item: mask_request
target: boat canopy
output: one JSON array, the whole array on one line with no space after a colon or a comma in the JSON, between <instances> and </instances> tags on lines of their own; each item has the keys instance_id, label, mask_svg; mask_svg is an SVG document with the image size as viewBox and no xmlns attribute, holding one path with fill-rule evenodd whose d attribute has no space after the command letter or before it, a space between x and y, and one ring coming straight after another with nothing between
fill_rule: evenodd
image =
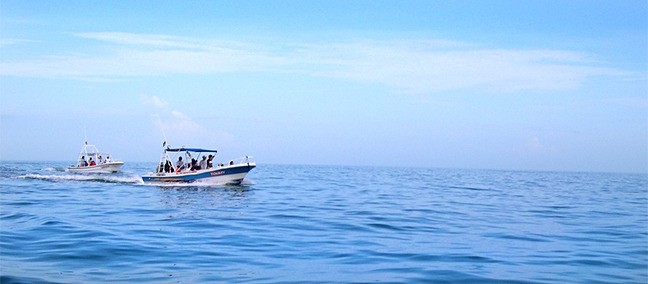
<instances>
[{"instance_id":1,"label":"boat canopy","mask_svg":"<svg viewBox=\"0 0 648 284\"><path fill-rule=\"evenodd\" d=\"M168 148L164 151L171 152L183 152L187 151L192 152L210 152L217 153L217 150L204 149L198 148L187 148L181 147L183 148Z\"/></svg>"}]
</instances>

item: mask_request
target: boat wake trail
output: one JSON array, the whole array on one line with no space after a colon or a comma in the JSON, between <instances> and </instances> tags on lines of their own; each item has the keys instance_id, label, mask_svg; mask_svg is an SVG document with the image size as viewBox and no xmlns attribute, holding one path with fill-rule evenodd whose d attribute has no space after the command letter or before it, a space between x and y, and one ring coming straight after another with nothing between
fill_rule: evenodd
<instances>
[{"instance_id":1,"label":"boat wake trail","mask_svg":"<svg viewBox=\"0 0 648 284\"><path fill-rule=\"evenodd\" d=\"M56 175L38 174L27 174L16 177L23 179L30 179L43 180L57 182L77 181L96 182L112 183L135 184L142 184L143 182L139 176L119 176L97 175L88 175L60 174Z\"/></svg>"},{"instance_id":2,"label":"boat wake trail","mask_svg":"<svg viewBox=\"0 0 648 284\"><path fill-rule=\"evenodd\" d=\"M175 182L144 183L139 175L110 175L100 174L92 175L70 174L26 174L15 177L19 179L26 179L41 180L53 182L96 182L105 183L126 184L148 186L168 188L208 187L218 187L227 186L226 184L203 181L191 182L193 183ZM253 181L246 179L239 185L244 187L254 185Z\"/></svg>"},{"instance_id":3,"label":"boat wake trail","mask_svg":"<svg viewBox=\"0 0 648 284\"><path fill-rule=\"evenodd\" d=\"M64 172L67 170L63 167L45 167L47 168L43 168L42 171L51 172Z\"/></svg>"}]
</instances>

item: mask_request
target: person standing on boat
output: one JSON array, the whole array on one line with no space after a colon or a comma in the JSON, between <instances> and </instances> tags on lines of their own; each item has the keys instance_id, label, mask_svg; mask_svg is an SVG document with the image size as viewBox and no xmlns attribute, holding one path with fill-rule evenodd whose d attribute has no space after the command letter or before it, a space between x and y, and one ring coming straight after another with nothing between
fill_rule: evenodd
<instances>
[{"instance_id":1,"label":"person standing on boat","mask_svg":"<svg viewBox=\"0 0 648 284\"><path fill-rule=\"evenodd\" d=\"M98 158L99 162L99 164L105 163L104 162L102 157L101 154Z\"/></svg>"},{"instance_id":2,"label":"person standing on boat","mask_svg":"<svg viewBox=\"0 0 648 284\"><path fill-rule=\"evenodd\" d=\"M184 168L184 162L182 161L182 157L180 156L179 158L178 156L178 160L176 164L176 172L179 172L183 170Z\"/></svg>"},{"instance_id":3,"label":"person standing on boat","mask_svg":"<svg viewBox=\"0 0 648 284\"><path fill-rule=\"evenodd\" d=\"M96 164L94 160L93 160L91 156L89 160L90 160L90 166L96 166Z\"/></svg>"},{"instance_id":4,"label":"person standing on boat","mask_svg":"<svg viewBox=\"0 0 648 284\"><path fill-rule=\"evenodd\" d=\"M82 156L80 161L79 163L79 167L84 167L88 165L88 164L85 159L85 156Z\"/></svg>"},{"instance_id":5,"label":"person standing on boat","mask_svg":"<svg viewBox=\"0 0 648 284\"><path fill-rule=\"evenodd\" d=\"M173 169L172 162L170 160L166 160L166 161L164 165L164 171L165 173L169 173L174 171Z\"/></svg>"},{"instance_id":6,"label":"person standing on boat","mask_svg":"<svg viewBox=\"0 0 648 284\"><path fill-rule=\"evenodd\" d=\"M198 163L198 161L197 160L192 158L191 160L190 169L192 171L199 170Z\"/></svg>"},{"instance_id":7,"label":"person standing on boat","mask_svg":"<svg viewBox=\"0 0 648 284\"><path fill-rule=\"evenodd\" d=\"M207 162L207 169L209 169L213 167L213 160L214 156L210 154L208 157Z\"/></svg>"},{"instance_id":8,"label":"person standing on boat","mask_svg":"<svg viewBox=\"0 0 648 284\"><path fill-rule=\"evenodd\" d=\"M200 165L200 169L207 169L207 158L204 156L202 156L202 158L199 164Z\"/></svg>"},{"instance_id":9,"label":"person standing on boat","mask_svg":"<svg viewBox=\"0 0 648 284\"><path fill-rule=\"evenodd\" d=\"M110 158L111 157L107 156L105 162L106 163L110 163Z\"/></svg>"}]
</instances>

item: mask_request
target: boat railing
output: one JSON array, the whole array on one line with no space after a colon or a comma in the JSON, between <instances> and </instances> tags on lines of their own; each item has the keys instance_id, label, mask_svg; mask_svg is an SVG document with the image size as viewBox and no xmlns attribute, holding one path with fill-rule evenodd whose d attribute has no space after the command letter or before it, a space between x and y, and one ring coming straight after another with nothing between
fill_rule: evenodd
<instances>
[{"instance_id":1,"label":"boat railing","mask_svg":"<svg viewBox=\"0 0 648 284\"><path fill-rule=\"evenodd\" d=\"M243 156L245 157L241 157L231 160L230 159L230 164L238 165L241 164L255 163L255 160L253 156Z\"/></svg>"}]
</instances>

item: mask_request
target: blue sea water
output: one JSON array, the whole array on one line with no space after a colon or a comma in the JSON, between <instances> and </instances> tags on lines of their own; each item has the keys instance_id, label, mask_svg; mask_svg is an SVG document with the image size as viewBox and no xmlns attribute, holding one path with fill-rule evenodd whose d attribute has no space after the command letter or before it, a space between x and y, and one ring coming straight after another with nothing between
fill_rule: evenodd
<instances>
[{"instance_id":1,"label":"blue sea water","mask_svg":"<svg viewBox=\"0 0 648 284\"><path fill-rule=\"evenodd\" d=\"M66 163L0 163L0 283L207 283L211 282L296 283L312 282L487 283L648 283L648 174L626 174L539 172L413 168L274 165L259 164L241 186L200 186L176 184L162 187L143 184L138 176L154 168L154 164L127 163L119 174L86 176L64 172Z\"/></svg>"}]
</instances>

